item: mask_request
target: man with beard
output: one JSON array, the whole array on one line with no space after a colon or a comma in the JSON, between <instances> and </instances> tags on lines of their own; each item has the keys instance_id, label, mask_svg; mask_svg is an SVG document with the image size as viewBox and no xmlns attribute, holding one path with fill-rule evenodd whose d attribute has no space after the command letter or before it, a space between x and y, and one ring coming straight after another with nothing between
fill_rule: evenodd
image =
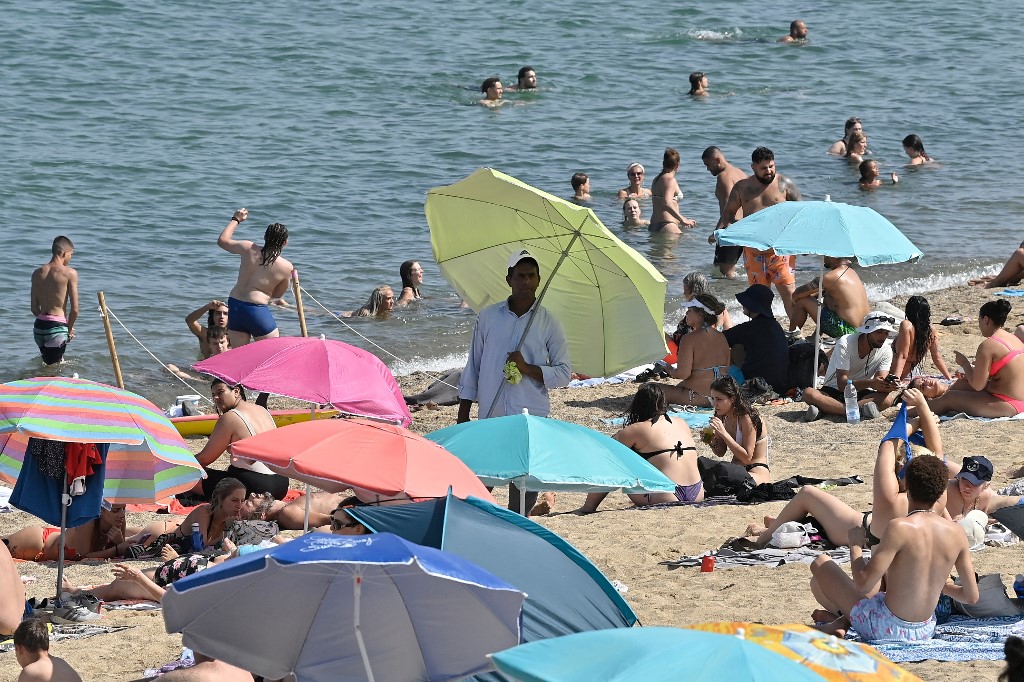
<instances>
[{"instance_id":1,"label":"man with beard","mask_svg":"<svg viewBox=\"0 0 1024 682\"><path fill-rule=\"evenodd\" d=\"M722 151L717 146L710 146L702 153L702 160L709 173L717 179L715 194L719 204L720 213L724 212L725 206L732 190L736 183L748 177L744 171L728 163ZM731 278L735 277L735 266L742 252L742 247L716 245L714 263L725 277ZM742 217L742 210L737 210L733 216L734 221Z\"/></svg>"},{"instance_id":2,"label":"man with beard","mask_svg":"<svg viewBox=\"0 0 1024 682\"><path fill-rule=\"evenodd\" d=\"M825 383L821 389L808 388L803 391L803 401L808 405L804 420L809 422L817 419L821 412L840 416L845 415L844 392L848 380L852 380L857 391L862 419L873 419L879 415L879 410L890 407L895 395L885 377L892 360L892 351L889 334L896 334L895 319L883 312L870 312L855 333L843 336L836 342L825 376Z\"/></svg>"},{"instance_id":3,"label":"man with beard","mask_svg":"<svg viewBox=\"0 0 1024 682\"><path fill-rule=\"evenodd\" d=\"M801 201L801 195L794 183L783 175L776 173L774 155L770 149L762 146L755 149L752 154L753 176L737 181L733 187L723 208L716 229L724 229L738 220L738 215L749 216L760 210L785 201ZM794 325L793 295L795 288L795 257L778 256L772 251L758 251L744 246L743 253L748 285L761 284L768 286L774 284L779 294L790 322L790 335L799 335L799 328ZM715 243L715 236L713 232L708 243Z\"/></svg>"}]
</instances>

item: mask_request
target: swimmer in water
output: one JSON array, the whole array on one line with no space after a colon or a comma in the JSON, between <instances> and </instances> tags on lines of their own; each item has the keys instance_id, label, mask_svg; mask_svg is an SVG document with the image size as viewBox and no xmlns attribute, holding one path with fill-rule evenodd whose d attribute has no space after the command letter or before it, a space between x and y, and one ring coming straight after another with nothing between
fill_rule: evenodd
<instances>
[{"instance_id":1,"label":"swimmer in water","mask_svg":"<svg viewBox=\"0 0 1024 682\"><path fill-rule=\"evenodd\" d=\"M778 43L789 43L806 42L808 35L808 29L805 23L801 20L798 19L791 22L789 34L778 39Z\"/></svg>"},{"instance_id":2,"label":"swimmer in water","mask_svg":"<svg viewBox=\"0 0 1024 682\"><path fill-rule=\"evenodd\" d=\"M642 185L645 174L645 169L643 165L638 162L632 162L627 169L627 176L629 183L627 187L619 190L618 197L621 200L628 198L642 198L651 196L651 190L644 187Z\"/></svg>"},{"instance_id":3,"label":"swimmer in water","mask_svg":"<svg viewBox=\"0 0 1024 682\"><path fill-rule=\"evenodd\" d=\"M864 157L868 152L867 146L868 140L865 134L855 132L850 135L846 150L845 156L850 162L858 165L864 161Z\"/></svg>"},{"instance_id":4,"label":"swimmer in water","mask_svg":"<svg viewBox=\"0 0 1024 682\"><path fill-rule=\"evenodd\" d=\"M683 196L675 177L680 164L680 156L677 150L673 148L666 148L663 159L663 167L652 183L652 216L649 228L650 232L675 233L681 233L681 227L692 228L697 226L697 221L686 218L679 211L679 199Z\"/></svg>"},{"instance_id":5,"label":"swimmer in water","mask_svg":"<svg viewBox=\"0 0 1024 682\"><path fill-rule=\"evenodd\" d=\"M859 182L859 188L862 190L871 190L879 187L883 184L880 178L880 172L877 162L873 160L865 160L860 163L859 168L861 176ZM893 185L898 184L899 178L897 173L893 171L890 176Z\"/></svg>"},{"instance_id":6,"label":"swimmer in water","mask_svg":"<svg viewBox=\"0 0 1024 682\"><path fill-rule=\"evenodd\" d=\"M484 93L484 98L478 101L482 105L493 108L500 106L505 102L502 99L504 89L500 79L496 77L491 77L484 80L480 88L482 93Z\"/></svg>"},{"instance_id":7,"label":"swimmer in water","mask_svg":"<svg viewBox=\"0 0 1024 682\"><path fill-rule=\"evenodd\" d=\"M912 134L905 137L902 142L903 150L910 160L908 165L920 165L934 161L925 151L923 142L917 134Z\"/></svg>"},{"instance_id":8,"label":"swimmer in water","mask_svg":"<svg viewBox=\"0 0 1024 682\"><path fill-rule=\"evenodd\" d=\"M574 193L571 201L578 204L582 202L587 202L591 201L590 186L589 176L581 171L573 174L571 179L571 183Z\"/></svg>"},{"instance_id":9,"label":"swimmer in water","mask_svg":"<svg viewBox=\"0 0 1024 682\"><path fill-rule=\"evenodd\" d=\"M855 132L862 133L863 131L861 120L859 117L849 117L844 125L844 137L831 145L827 151L828 154L840 156L845 156L850 137Z\"/></svg>"},{"instance_id":10,"label":"swimmer in water","mask_svg":"<svg viewBox=\"0 0 1024 682\"><path fill-rule=\"evenodd\" d=\"M624 228L645 227L649 226L649 221L641 218L641 208L639 202L634 198L627 198L623 204L623 222L622 224Z\"/></svg>"},{"instance_id":11,"label":"swimmer in water","mask_svg":"<svg viewBox=\"0 0 1024 682\"><path fill-rule=\"evenodd\" d=\"M690 88L688 95L696 97L703 97L708 95L708 80L706 74L703 72L697 71L690 74L689 78Z\"/></svg>"},{"instance_id":12,"label":"swimmer in water","mask_svg":"<svg viewBox=\"0 0 1024 682\"><path fill-rule=\"evenodd\" d=\"M516 91L537 90L537 79L536 72L531 66L524 66L519 69L517 76L517 82L516 86L509 89Z\"/></svg>"}]
</instances>

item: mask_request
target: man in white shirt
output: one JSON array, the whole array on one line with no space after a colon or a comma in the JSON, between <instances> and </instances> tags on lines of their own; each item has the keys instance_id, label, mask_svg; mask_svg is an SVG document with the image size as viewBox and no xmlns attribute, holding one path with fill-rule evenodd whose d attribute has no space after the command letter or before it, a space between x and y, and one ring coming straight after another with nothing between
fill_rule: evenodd
<instances>
[{"instance_id":1,"label":"man in white shirt","mask_svg":"<svg viewBox=\"0 0 1024 682\"><path fill-rule=\"evenodd\" d=\"M889 334L897 331L894 318L882 312L875 311L868 314L855 334L848 334L838 340L832 353L825 377L825 385L820 389L808 388L804 390L803 399L808 406L805 415L805 421L814 421L822 413L840 416L845 415L844 392L848 380L852 380L858 392L858 402L862 418L872 419L878 416L880 410L891 406L891 385L884 379L892 360L892 350Z\"/></svg>"}]
</instances>

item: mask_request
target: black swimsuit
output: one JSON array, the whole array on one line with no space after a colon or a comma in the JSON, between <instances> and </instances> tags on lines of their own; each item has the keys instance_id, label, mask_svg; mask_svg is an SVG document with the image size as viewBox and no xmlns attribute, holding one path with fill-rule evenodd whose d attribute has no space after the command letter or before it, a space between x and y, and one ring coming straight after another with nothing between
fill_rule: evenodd
<instances>
[{"instance_id":1,"label":"black swimsuit","mask_svg":"<svg viewBox=\"0 0 1024 682\"><path fill-rule=\"evenodd\" d=\"M688 450L696 452L696 448L692 446L683 447L681 441L678 441L676 445L669 448L651 452L645 452L633 451L646 460L648 460L656 455L674 452L679 456L682 456Z\"/></svg>"}]
</instances>

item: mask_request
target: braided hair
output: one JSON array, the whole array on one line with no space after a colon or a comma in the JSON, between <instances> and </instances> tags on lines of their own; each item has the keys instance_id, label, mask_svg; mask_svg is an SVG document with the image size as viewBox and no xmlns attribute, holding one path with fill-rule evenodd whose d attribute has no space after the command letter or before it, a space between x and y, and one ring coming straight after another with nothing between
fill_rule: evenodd
<instances>
[{"instance_id":1,"label":"braided hair","mask_svg":"<svg viewBox=\"0 0 1024 682\"><path fill-rule=\"evenodd\" d=\"M288 232L286 226L280 223L275 223L268 226L265 233L264 241L264 245L261 249L261 266L268 266L273 264L280 255L284 246L288 239Z\"/></svg>"}]
</instances>

